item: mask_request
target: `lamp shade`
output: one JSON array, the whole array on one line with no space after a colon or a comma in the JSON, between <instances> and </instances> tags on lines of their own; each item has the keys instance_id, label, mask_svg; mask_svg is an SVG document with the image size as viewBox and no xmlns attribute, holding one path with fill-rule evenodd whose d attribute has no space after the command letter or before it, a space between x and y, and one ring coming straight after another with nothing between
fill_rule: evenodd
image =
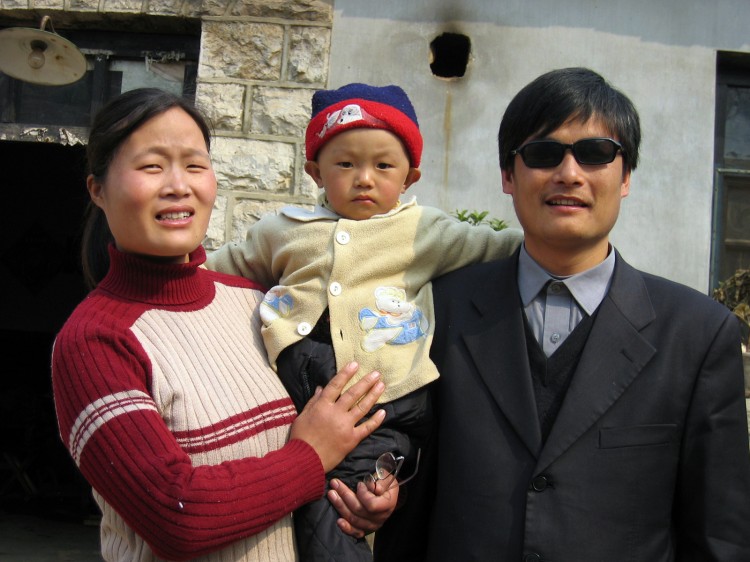
<instances>
[{"instance_id":1,"label":"lamp shade","mask_svg":"<svg viewBox=\"0 0 750 562\"><path fill-rule=\"evenodd\" d=\"M84 76L87 67L85 57L73 43L57 34L33 28L7 28L0 31L0 71L16 79L40 85L63 85L75 82Z\"/></svg>"}]
</instances>

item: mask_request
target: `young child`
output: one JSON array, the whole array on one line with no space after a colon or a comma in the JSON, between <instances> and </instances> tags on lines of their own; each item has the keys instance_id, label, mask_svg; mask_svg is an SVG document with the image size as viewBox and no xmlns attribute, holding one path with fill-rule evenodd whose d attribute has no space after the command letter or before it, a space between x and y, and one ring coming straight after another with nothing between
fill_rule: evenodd
<instances>
[{"instance_id":1,"label":"young child","mask_svg":"<svg viewBox=\"0 0 750 562\"><path fill-rule=\"evenodd\" d=\"M336 365L357 360L360 375L377 369L387 387L380 399L387 415L381 427L353 451L329 476L339 478L351 487L374 471L376 459L385 452L404 457L411 466L431 420L426 385L439 377L428 355L434 327L431 279L467 264L510 256L523 239L520 230L508 229L497 232L488 227L461 222L439 210L418 205L415 198L402 204L399 197L421 177L419 168L423 143L414 109L405 92L395 85L379 87L353 83L334 90L317 91L312 98L312 117L306 132L306 171L323 191L314 210L286 206L276 215L265 216L249 229L244 244L228 244L208 257L208 268L243 275L270 288L262 305L263 335L270 361L300 411L317 388L336 373ZM372 556L365 540L355 541L336 527L337 513L325 498L294 513L299 552L301 560L369 560Z\"/></svg>"}]
</instances>

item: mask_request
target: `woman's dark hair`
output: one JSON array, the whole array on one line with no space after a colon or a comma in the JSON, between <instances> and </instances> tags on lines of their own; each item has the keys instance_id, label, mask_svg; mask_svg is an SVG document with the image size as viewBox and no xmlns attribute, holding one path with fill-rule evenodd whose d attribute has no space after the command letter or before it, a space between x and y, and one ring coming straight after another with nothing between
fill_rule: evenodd
<instances>
[{"instance_id":1,"label":"woman's dark hair","mask_svg":"<svg viewBox=\"0 0 750 562\"><path fill-rule=\"evenodd\" d=\"M570 119L586 122L592 117L599 118L612 136L622 144L624 171L633 171L637 166L641 133L638 113L630 99L621 92L610 85L602 76L587 68L565 68L548 72L538 77L518 92L508 106L501 122L498 137L500 164L501 170L512 169L513 159L511 152L521 146L527 139L544 137L560 127Z\"/></svg>"},{"instance_id":2,"label":"woman's dark hair","mask_svg":"<svg viewBox=\"0 0 750 562\"><path fill-rule=\"evenodd\" d=\"M87 150L88 172L98 181L105 181L111 163L120 147L132 133L151 119L173 108L180 108L192 118L201 130L208 150L210 150L210 127L202 114L189 100L156 88L142 88L125 92L108 102L95 116L90 130ZM106 274L109 268L109 259L108 246L114 240L103 211L90 200L85 213L81 252L84 280L89 289L93 289Z\"/></svg>"}]
</instances>

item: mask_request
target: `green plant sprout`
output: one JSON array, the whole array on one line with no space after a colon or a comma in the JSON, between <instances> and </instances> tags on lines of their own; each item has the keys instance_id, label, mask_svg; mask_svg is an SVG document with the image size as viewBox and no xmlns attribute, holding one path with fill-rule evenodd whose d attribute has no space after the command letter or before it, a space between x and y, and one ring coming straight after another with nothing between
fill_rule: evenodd
<instances>
[{"instance_id":1,"label":"green plant sprout","mask_svg":"<svg viewBox=\"0 0 750 562\"><path fill-rule=\"evenodd\" d=\"M487 219L489 212L485 211L456 210L450 214L462 222L467 222L475 226L484 224L496 231L499 231L508 228L508 224L503 220L495 218Z\"/></svg>"}]
</instances>

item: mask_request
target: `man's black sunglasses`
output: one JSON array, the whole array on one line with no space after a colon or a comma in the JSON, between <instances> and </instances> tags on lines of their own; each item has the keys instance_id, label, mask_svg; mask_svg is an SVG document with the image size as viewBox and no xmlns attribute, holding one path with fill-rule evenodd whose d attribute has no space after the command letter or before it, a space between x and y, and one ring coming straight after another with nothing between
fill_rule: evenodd
<instances>
[{"instance_id":1,"label":"man's black sunglasses","mask_svg":"<svg viewBox=\"0 0 750 562\"><path fill-rule=\"evenodd\" d=\"M531 141L517 149L510 151L511 156L520 155L525 165L530 168L543 168L556 167L562 162L566 150L571 149L575 159L580 165L601 165L613 162L618 152L623 150L622 145L611 138L586 138L571 144L566 144L551 140L539 140Z\"/></svg>"}]
</instances>

